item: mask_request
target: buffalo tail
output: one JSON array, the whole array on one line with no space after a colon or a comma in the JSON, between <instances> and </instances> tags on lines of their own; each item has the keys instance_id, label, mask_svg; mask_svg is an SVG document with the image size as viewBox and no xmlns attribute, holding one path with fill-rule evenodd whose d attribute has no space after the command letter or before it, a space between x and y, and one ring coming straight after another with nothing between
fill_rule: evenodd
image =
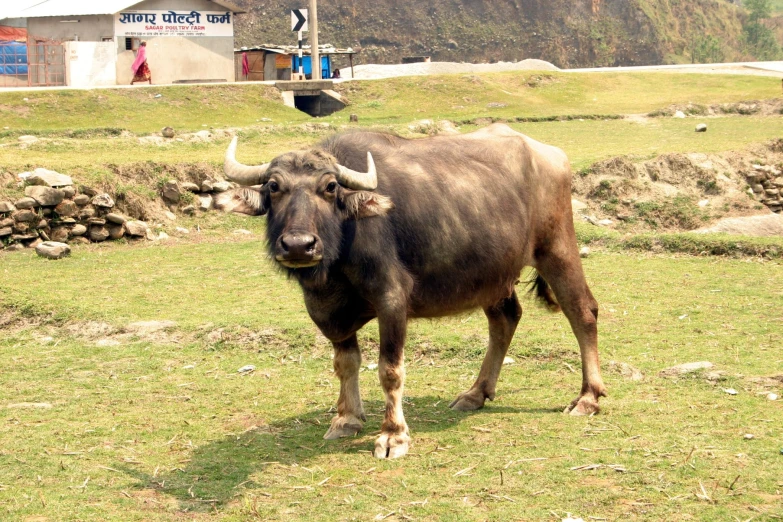
<instances>
[{"instance_id":1,"label":"buffalo tail","mask_svg":"<svg viewBox=\"0 0 783 522\"><path fill-rule=\"evenodd\" d=\"M534 293L536 297L543 306L552 312L559 312L561 308L555 297L554 293L549 285L541 275L536 272L534 272L530 280L527 281L530 286L529 293Z\"/></svg>"}]
</instances>

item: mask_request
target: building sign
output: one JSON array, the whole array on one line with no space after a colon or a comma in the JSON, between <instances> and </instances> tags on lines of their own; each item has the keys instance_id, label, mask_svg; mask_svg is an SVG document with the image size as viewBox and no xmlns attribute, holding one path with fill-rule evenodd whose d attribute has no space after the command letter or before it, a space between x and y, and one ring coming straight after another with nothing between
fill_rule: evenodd
<instances>
[{"instance_id":1,"label":"building sign","mask_svg":"<svg viewBox=\"0 0 783 522\"><path fill-rule=\"evenodd\" d=\"M121 37L153 37L170 36L191 37L195 36L218 37L233 37L233 14L229 12L195 11L148 11L124 11L115 15L115 35Z\"/></svg>"},{"instance_id":2,"label":"building sign","mask_svg":"<svg viewBox=\"0 0 783 522\"><path fill-rule=\"evenodd\" d=\"M288 69L292 67L292 62L290 56L285 54L275 54L275 69Z\"/></svg>"}]
</instances>

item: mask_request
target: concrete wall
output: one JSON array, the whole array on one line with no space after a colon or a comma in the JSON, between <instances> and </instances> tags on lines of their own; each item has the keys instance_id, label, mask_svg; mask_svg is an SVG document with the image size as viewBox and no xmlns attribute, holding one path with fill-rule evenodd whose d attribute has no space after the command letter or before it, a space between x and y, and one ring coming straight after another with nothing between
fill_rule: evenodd
<instances>
[{"instance_id":1,"label":"concrete wall","mask_svg":"<svg viewBox=\"0 0 783 522\"><path fill-rule=\"evenodd\" d=\"M156 37L148 40L147 49L147 61L151 70L153 84L161 84L196 80L235 82L233 42L233 37ZM60 41L100 42L105 38L112 38L115 61L114 76L116 84L129 84L133 76L131 65L135 58L135 52L126 50L125 37L115 37L114 15L98 16L83 16L32 18L28 19L28 34L32 37ZM96 46L89 52L87 47L78 48L72 71L72 85L80 84L86 78L94 78L97 83L91 85L103 85L113 75L105 69L106 49L102 46ZM225 12L223 8L207 0L148 0L132 6L131 10L168 10L185 11L196 10ZM92 59L82 58L82 51L87 56L92 55ZM79 20L73 23L63 21Z\"/></svg>"},{"instance_id":2,"label":"concrete wall","mask_svg":"<svg viewBox=\"0 0 783 522\"><path fill-rule=\"evenodd\" d=\"M9 27L22 28L27 28L27 18L7 18L0 21L0 25Z\"/></svg>"},{"instance_id":3,"label":"concrete wall","mask_svg":"<svg viewBox=\"0 0 783 522\"><path fill-rule=\"evenodd\" d=\"M117 85L116 72L116 62L117 54L115 42L79 42L65 42L66 52L66 85L74 87L108 86Z\"/></svg>"},{"instance_id":4,"label":"concrete wall","mask_svg":"<svg viewBox=\"0 0 783 522\"><path fill-rule=\"evenodd\" d=\"M292 72L290 66L286 69L276 69L276 60L279 55L276 53L267 53L265 58L264 71L264 79L274 81L276 80L285 81L291 80L291 74ZM287 58L289 64L291 59L289 55Z\"/></svg>"},{"instance_id":5,"label":"concrete wall","mask_svg":"<svg viewBox=\"0 0 783 522\"><path fill-rule=\"evenodd\" d=\"M110 15L101 15L99 16L77 16L61 17L29 18L27 27L30 38L39 38L57 41L74 41L77 35L79 41L101 42L103 38L114 38L114 18ZM76 23L70 23L66 21L80 20Z\"/></svg>"},{"instance_id":6,"label":"concrete wall","mask_svg":"<svg viewBox=\"0 0 783 522\"><path fill-rule=\"evenodd\" d=\"M233 38L207 37L159 37L147 40L147 61L151 71L153 84L164 84L185 81L201 80L235 82L233 47ZM133 51L125 51L125 38L118 38L117 84L129 84L133 76L131 67L136 55Z\"/></svg>"},{"instance_id":7,"label":"concrete wall","mask_svg":"<svg viewBox=\"0 0 783 522\"><path fill-rule=\"evenodd\" d=\"M94 16L79 16L32 18L27 20L28 33L32 36L36 36L58 41L74 41L77 34L80 41L101 41L105 37L114 37L114 15L96 15ZM148 0L132 7L131 10L182 10L224 11L224 9L212 2L205 0ZM74 20L79 20L75 23L69 23Z\"/></svg>"},{"instance_id":8,"label":"concrete wall","mask_svg":"<svg viewBox=\"0 0 783 522\"><path fill-rule=\"evenodd\" d=\"M147 40L147 59L151 72L153 84L164 84L185 81L205 80L235 82L233 38L213 37L157 37ZM132 10L170 10L183 11L187 10L224 11L222 7L206 0L148 0L132 7ZM117 84L129 84L133 76L131 65L136 57L134 51L125 51L125 39L120 36L117 40Z\"/></svg>"}]
</instances>

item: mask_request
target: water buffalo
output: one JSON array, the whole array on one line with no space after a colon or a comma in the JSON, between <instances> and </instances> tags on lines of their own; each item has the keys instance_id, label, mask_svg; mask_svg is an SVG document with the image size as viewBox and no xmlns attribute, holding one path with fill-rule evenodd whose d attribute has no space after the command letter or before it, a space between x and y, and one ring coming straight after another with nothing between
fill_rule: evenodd
<instances>
[{"instance_id":1,"label":"water buffalo","mask_svg":"<svg viewBox=\"0 0 783 522\"><path fill-rule=\"evenodd\" d=\"M334 347L334 370L341 383L336 414L324 438L329 439L356 435L366 421L358 384L361 357L356 332L372 319L378 318L380 338L379 376L386 398L385 414L373 454L380 459L404 456L411 442L401 403L405 376L403 352L408 319L440 317L482 307L489 321L489 347L473 387L457 396L450 406L457 410L477 410L494 397L502 364L522 312L515 288L523 268L530 265L538 272L533 285L537 296L552 309L563 309L581 348L582 390L565 410L577 415L598 412L598 399L605 394L597 353L597 304L585 281L576 242L571 209L571 169L563 151L538 142L499 123L470 134L412 140L377 132L354 132L337 135L308 150L284 154L261 166L242 165L235 160L236 137L226 153L225 171L228 178L253 189L242 189L222 205L227 209L267 217L268 249L278 265L301 285L308 314Z\"/></svg>"}]
</instances>

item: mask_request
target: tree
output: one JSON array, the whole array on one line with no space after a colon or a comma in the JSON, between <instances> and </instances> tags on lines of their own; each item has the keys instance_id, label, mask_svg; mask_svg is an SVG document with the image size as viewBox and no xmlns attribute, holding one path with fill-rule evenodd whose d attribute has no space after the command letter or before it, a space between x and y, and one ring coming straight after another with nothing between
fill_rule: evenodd
<instances>
[{"instance_id":1,"label":"tree","mask_svg":"<svg viewBox=\"0 0 783 522\"><path fill-rule=\"evenodd\" d=\"M770 18L772 10L769 0L744 0L744 6L749 12L748 22L743 26L743 39L747 50L758 59L763 60L774 60L780 57L781 53L780 46L776 40L773 31L763 24L762 20Z\"/></svg>"},{"instance_id":2,"label":"tree","mask_svg":"<svg viewBox=\"0 0 783 522\"><path fill-rule=\"evenodd\" d=\"M749 13L749 21L753 23L763 19L770 18L772 11L770 0L745 0L743 5Z\"/></svg>"},{"instance_id":3,"label":"tree","mask_svg":"<svg viewBox=\"0 0 783 522\"><path fill-rule=\"evenodd\" d=\"M720 40L711 35L707 35L703 37L693 38L692 58L694 63L719 63L725 61L725 55Z\"/></svg>"}]
</instances>

